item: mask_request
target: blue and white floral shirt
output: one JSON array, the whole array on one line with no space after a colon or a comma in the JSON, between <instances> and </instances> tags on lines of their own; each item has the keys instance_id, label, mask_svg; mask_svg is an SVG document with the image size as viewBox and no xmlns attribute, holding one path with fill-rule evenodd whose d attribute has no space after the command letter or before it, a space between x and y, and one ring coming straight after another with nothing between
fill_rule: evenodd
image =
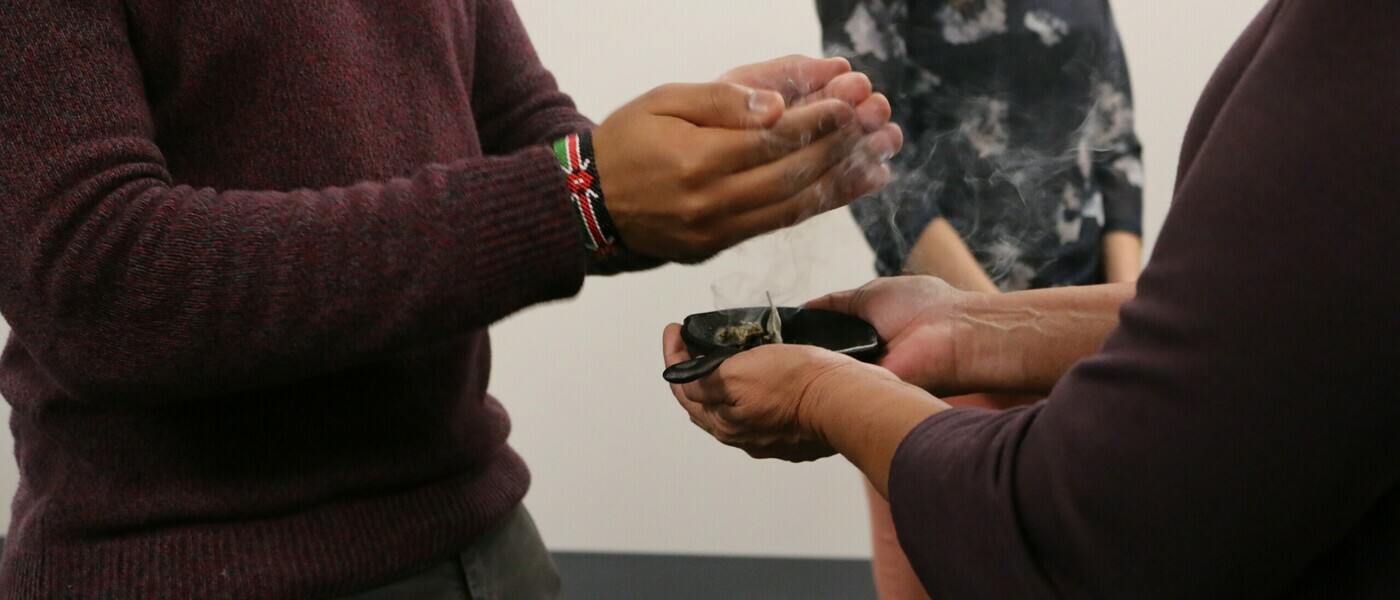
<instances>
[{"instance_id":1,"label":"blue and white floral shirt","mask_svg":"<svg viewBox=\"0 0 1400 600\"><path fill-rule=\"evenodd\" d=\"M994 281L1004 290L1102 283L1102 237L1113 230L1141 234L1143 168L1140 144L1134 133L1132 98L1126 62L1107 0L817 0L827 54L847 57L892 99L895 121L905 129L906 147L894 160L894 179L884 192L853 204L851 208L877 255L877 269L883 276L902 272L911 244L936 217L947 218Z\"/></svg>"}]
</instances>

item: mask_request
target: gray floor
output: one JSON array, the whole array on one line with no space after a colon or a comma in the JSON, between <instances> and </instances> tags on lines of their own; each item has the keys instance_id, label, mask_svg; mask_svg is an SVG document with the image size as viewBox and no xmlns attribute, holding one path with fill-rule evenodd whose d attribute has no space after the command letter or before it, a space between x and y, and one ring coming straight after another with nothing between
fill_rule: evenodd
<instances>
[{"instance_id":1,"label":"gray floor","mask_svg":"<svg viewBox=\"0 0 1400 600\"><path fill-rule=\"evenodd\" d=\"M589 554L560 552L554 555L563 579L563 600L789 600L875 600L869 561L676 556L617 554Z\"/></svg>"}]
</instances>

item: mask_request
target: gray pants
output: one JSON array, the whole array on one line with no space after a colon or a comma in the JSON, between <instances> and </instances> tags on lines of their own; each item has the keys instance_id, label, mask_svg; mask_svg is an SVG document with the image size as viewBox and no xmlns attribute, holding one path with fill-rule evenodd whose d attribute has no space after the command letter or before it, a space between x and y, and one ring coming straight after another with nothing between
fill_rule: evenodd
<instances>
[{"instance_id":1,"label":"gray pants","mask_svg":"<svg viewBox=\"0 0 1400 600\"><path fill-rule=\"evenodd\" d=\"M498 527L482 536L457 556L421 574L369 591L346 597L341 600L557 600L560 588L559 575L528 512L522 507L518 508Z\"/></svg>"}]
</instances>

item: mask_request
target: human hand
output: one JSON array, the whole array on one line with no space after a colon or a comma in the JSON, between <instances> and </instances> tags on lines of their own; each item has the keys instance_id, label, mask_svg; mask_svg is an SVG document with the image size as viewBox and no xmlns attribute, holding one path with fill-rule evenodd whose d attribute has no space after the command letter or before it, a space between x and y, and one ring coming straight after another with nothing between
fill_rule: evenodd
<instances>
[{"instance_id":1,"label":"human hand","mask_svg":"<svg viewBox=\"0 0 1400 600\"><path fill-rule=\"evenodd\" d=\"M890 116L890 104L882 94L875 94L870 79L864 74L852 71L849 61L843 58L817 59L799 55L785 57L735 68L721 76L717 81L734 83L755 89L775 91L782 94L788 107L797 107L828 99L838 99L856 107L857 120L867 133L873 133L888 123Z\"/></svg>"},{"instance_id":2,"label":"human hand","mask_svg":"<svg viewBox=\"0 0 1400 600\"><path fill-rule=\"evenodd\" d=\"M880 493L888 495L889 468L901 441L920 423L949 406L882 368L813 346L776 344L758 347L729 358L715 373L694 383L672 386L672 391L693 422L722 443L742 449L755 458L776 458L792 462L813 461L839 452L861 470ZM672 324L664 332L664 352L668 366L689 359L677 325Z\"/></svg>"},{"instance_id":3,"label":"human hand","mask_svg":"<svg viewBox=\"0 0 1400 600\"><path fill-rule=\"evenodd\" d=\"M959 357L960 341L972 332L973 322L967 318L969 304L977 302L984 294L960 291L940 279L922 276L877 279L858 289L832 294L806 303L808 308L824 309L854 315L872 324L885 342L885 354L879 364L903 380L940 396L953 395L984 390L972 389L966 357Z\"/></svg>"},{"instance_id":4,"label":"human hand","mask_svg":"<svg viewBox=\"0 0 1400 600\"><path fill-rule=\"evenodd\" d=\"M700 260L753 236L796 223L882 188L891 175L885 161L903 145L900 129L887 123L869 134L857 123L858 109L842 98L810 98L790 110L782 94L722 82L707 84L676 84L660 87L619 110L593 132L593 143L606 205L622 241L635 253L676 260Z\"/></svg>"},{"instance_id":5,"label":"human hand","mask_svg":"<svg viewBox=\"0 0 1400 600\"><path fill-rule=\"evenodd\" d=\"M822 395L834 377L894 377L877 368L862 364L848 357L811 346L775 344L749 350L728 359L714 374L693 383L671 386L674 395L694 423L722 443L742 449L755 458L777 458L793 462L817 460L835 453L822 434L816 421ZM668 366L690 359L680 334L680 325L666 327L663 338L665 361Z\"/></svg>"}]
</instances>

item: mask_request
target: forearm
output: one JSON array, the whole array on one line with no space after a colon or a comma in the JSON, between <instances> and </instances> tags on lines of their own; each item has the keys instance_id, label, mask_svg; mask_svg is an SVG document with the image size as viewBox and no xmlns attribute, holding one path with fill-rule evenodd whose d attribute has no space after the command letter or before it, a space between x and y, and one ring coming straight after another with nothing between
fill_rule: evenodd
<instances>
[{"instance_id":1,"label":"forearm","mask_svg":"<svg viewBox=\"0 0 1400 600\"><path fill-rule=\"evenodd\" d=\"M966 303L957 318L962 326L955 349L959 390L1046 394L1074 363L1098 350L1107 336L1118 324L1119 307L1137 293L1134 283L1116 284L1035 290L994 296L984 295Z\"/></svg>"},{"instance_id":2,"label":"forearm","mask_svg":"<svg viewBox=\"0 0 1400 600\"><path fill-rule=\"evenodd\" d=\"M882 497L888 497L888 482L890 465L901 442L910 431L927 418L949 408L946 404L916 386L905 383L874 367L854 363L849 366L835 371L813 387L815 394L814 426L823 439L864 473L871 484ZM862 369L868 373L857 373L845 369Z\"/></svg>"},{"instance_id":3,"label":"forearm","mask_svg":"<svg viewBox=\"0 0 1400 600\"><path fill-rule=\"evenodd\" d=\"M1141 237L1135 234L1126 232L1110 232L1105 236L1103 241L1105 282L1112 283L1135 282L1141 273L1143 245Z\"/></svg>"},{"instance_id":4,"label":"forearm","mask_svg":"<svg viewBox=\"0 0 1400 600\"><path fill-rule=\"evenodd\" d=\"M0 176L5 194L0 206L0 239L8 240L0 264L9 285L0 286L0 307L29 352L65 391L82 400L168 402L223 393L334 371L486 325L530 304L568 295L580 286L583 274L583 248L568 206L568 188L557 161L543 145L502 156L465 158L447 164L423 165L399 178L381 178L336 188L299 189L293 174L283 188L191 187L172 174L144 85L148 80L132 43L123 2L105 0L79 3L6 3L6 28L46 32L51 44L25 43L26 37L0 36L0 67L15 83L0 89L0 129L8 132ZM218 148L182 148L193 156Z\"/></svg>"},{"instance_id":5,"label":"forearm","mask_svg":"<svg viewBox=\"0 0 1400 600\"><path fill-rule=\"evenodd\" d=\"M996 294L1000 290L983 270L955 229L944 219L940 217L932 221L911 249L906 265L906 272L937 277L962 290Z\"/></svg>"},{"instance_id":6,"label":"forearm","mask_svg":"<svg viewBox=\"0 0 1400 600\"><path fill-rule=\"evenodd\" d=\"M6 264L18 284L0 298L27 347L70 392L89 399L177 399L216 394L331 370L491 323L529 304L569 295L581 284L584 259L576 225L566 207L563 176L543 149L512 157L479 159L425 169L413 178L318 191L278 192L214 191L171 185L155 162L120 166L61 192L46 219L11 218L5 226L14 237L29 239L32 252L52 251L51 260Z\"/></svg>"}]
</instances>

